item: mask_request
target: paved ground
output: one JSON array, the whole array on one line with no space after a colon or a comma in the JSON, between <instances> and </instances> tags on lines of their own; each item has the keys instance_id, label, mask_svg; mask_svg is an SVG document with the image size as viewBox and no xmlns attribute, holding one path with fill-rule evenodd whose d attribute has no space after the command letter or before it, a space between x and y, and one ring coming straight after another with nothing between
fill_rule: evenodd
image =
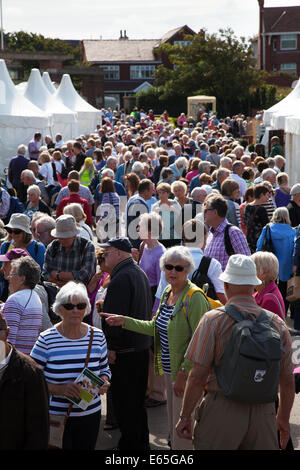
<instances>
[{"instance_id":1,"label":"paved ground","mask_svg":"<svg viewBox=\"0 0 300 470\"><path fill-rule=\"evenodd\" d=\"M150 437L150 445L152 450L169 450L167 442L168 437L167 414L167 407L165 405L154 408L147 408ZM102 430L105 422L106 408L106 401L104 396L103 403L103 407L100 432L99 433L96 449L99 450L104 450L111 449L117 445L119 436L119 430L107 431ZM295 398L290 420L292 441L294 445L295 450L300 450L300 392ZM287 322L290 327L292 327L293 323L289 317Z\"/></svg>"},{"instance_id":2,"label":"paved ground","mask_svg":"<svg viewBox=\"0 0 300 470\"><path fill-rule=\"evenodd\" d=\"M168 432L167 421L167 409L165 405L159 407L148 409L148 416L150 435L150 445L152 450L169 450L167 443ZM104 450L111 449L117 445L119 434L119 430L107 431L102 430L105 422L105 416L106 404L104 400L103 405L103 410L101 427L96 448L98 450ZM291 423L291 434L294 446L295 449L300 450L300 394L297 394L292 411L290 423Z\"/></svg>"}]
</instances>

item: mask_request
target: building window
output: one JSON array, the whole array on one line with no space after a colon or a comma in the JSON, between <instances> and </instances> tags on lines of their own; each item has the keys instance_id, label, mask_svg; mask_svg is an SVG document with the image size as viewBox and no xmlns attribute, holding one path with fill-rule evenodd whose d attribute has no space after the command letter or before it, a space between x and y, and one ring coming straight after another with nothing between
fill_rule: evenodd
<instances>
[{"instance_id":1,"label":"building window","mask_svg":"<svg viewBox=\"0 0 300 470\"><path fill-rule=\"evenodd\" d=\"M131 66L130 67L130 78L131 80L138 79L142 79L153 78L155 67L154 65L133 65Z\"/></svg>"},{"instance_id":2,"label":"building window","mask_svg":"<svg viewBox=\"0 0 300 470\"><path fill-rule=\"evenodd\" d=\"M118 65L100 65L99 68L103 71L105 80L119 80L120 78L120 69Z\"/></svg>"},{"instance_id":3,"label":"building window","mask_svg":"<svg viewBox=\"0 0 300 470\"><path fill-rule=\"evenodd\" d=\"M296 73L297 71L297 67L296 63L284 63L280 65L280 70L282 71L286 71L292 73Z\"/></svg>"},{"instance_id":4,"label":"building window","mask_svg":"<svg viewBox=\"0 0 300 470\"><path fill-rule=\"evenodd\" d=\"M274 52L277 50L277 41L275 37L272 42L272 48Z\"/></svg>"},{"instance_id":5,"label":"building window","mask_svg":"<svg viewBox=\"0 0 300 470\"><path fill-rule=\"evenodd\" d=\"M288 50L297 49L297 34L284 34L286 35L281 35L281 37L280 46L281 50Z\"/></svg>"},{"instance_id":6,"label":"building window","mask_svg":"<svg viewBox=\"0 0 300 470\"><path fill-rule=\"evenodd\" d=\"M174 41L174 43L172 44L182 46L187 46L191 44L191 41Z\"/></svg>"},{"instance_id":7,"label":"building window","mask_svg":"<svg viewBox=\"0 0 300 470\"><path fill-rule=\"evenodd\" d=\"M277 66L278 65L274 64L272 66L272 71L275 72L277 71Z\"/></svg>"}]
</instances>

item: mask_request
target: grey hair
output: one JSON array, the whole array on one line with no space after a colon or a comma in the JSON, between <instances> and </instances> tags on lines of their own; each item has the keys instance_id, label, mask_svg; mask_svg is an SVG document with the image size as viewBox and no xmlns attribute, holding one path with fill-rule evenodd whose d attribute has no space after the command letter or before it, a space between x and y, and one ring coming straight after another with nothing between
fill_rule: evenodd
<instances>
[{"instance_id":1,"label":"grey hair","mask_svg":"<svg viewBox=\"0 0 300 470\"><path fill-rule=\"evenodd\" d=\"M41 191L39 187L40 186L38 186L34 184L32 185L30 185L27 190L27 194L31 192L37 194L39 196L41 195Z\"/></svg>"},{"instance_id":2,"label":"grey hair","mask_svg":"<svg viewBox=\"0 0 300 470\"><path fill-rule=\"evenodd\" d=\"M56 296L52 309L56 314L62 317L60 310L62 305L66 303L72 302L75 297L79 299L87 304L87 308L85 314L86 317L91 311L91 307L86 287L82 283L78 283L73 281L70 281L61 287Z\"/></svg>"},{"instance_id":3,"label":"grey hair","mask_svg":"<svg viewBox=\"0 0 300 470\"><path fill-rule=\"evenodd\" d=\"M188 163L188 160L184 157L179 157L176 161L176 166L179 167L186 167Z\"/></svg>"},{"instance_id":4,"label":"grey hair","mask_svg":"<svg viewBox=\"0 0 300 470\"><path fill-rule=\"evenodd\" d=\"M102 176L102 177L106 176L110 177L114 177L114 173L112 169L108 168L107 167L104 171L103 169Z\"/></svg>"},{"instance_id":5,"label":"grey hair","mask_svg":"<svg viewBox=\"0 0 300 470\"><path fill-rule=\"evenodd\" d=\"M207 167L210 168L210 163L207 161L200 161L199 165L198 166L199 171L203 171L205 170L203 169Z\"/></svg>"},{"instance_id":6,"label":"grey hair","mask_svg":"<svg viewBox=\"0 0 300 470\"><path fill-rule=\"evenodd\" d=\"M50 216L48 214L42 213L43 215L38 218L37 222L38 224L42 223L43 224L46 231L49 231L55 228L56 227L55 220Z\"/></svg>"},{"instance_id":7,"label":"grey hair","mask_svg":"<svg viewBox=\"0 0 300 470\"><path fill-rule=\"evenodd\" d=\"M143 163L139 162L141 161L137 161L133 164L131 172L132 171L133 172L139 172L143 171L144 167Z\"/></svg>"},{"instance_id":8,"label":"grey hair","mask_svg":"<svg viewBox=\"0 0 300 470\"><path fill-rule=\"evenodd\" d=\"M41 269L38 263L30 256L26 256L13 260L11 264L11 268L15 270L17 275L25 277L24 285L30 289L33 289L40 280Z\"/></svg>"},{"instance_id":9,"label":"grey hair","mask_svg":"<svg viewBox=\"0 0 300 470\"><path fill-rule=\"evenodd\" d=\"M268 177L275 176L277 175L276 171L271 168L268 168L263 170L261 175L263 180Z\"/></svg>"},{"instance_id":10,"label":"grey hair","mask_svg":"<svg viewBox=\"0 0 300 470\"><path fill-rule=\"evenodd\" d=\"M160 261L160 267L162 271L165 271L165 264L167 264L167 261L176 261L183 262L186 266L186 270L189 274L193 269L194 271L195 267L193 259L190 251L187 247L181 246L175 246L166 250L164 254L161 256Z\"/></svg>"},{"instance_id":11,"label":"grey hair","mask_svg":"<svg viewBox=\"0 0 300 470\"><path fill-rule=\"evenodd\" d=\"M115 162L117 163L117 158L113 156L109 156L111 157L108 157L107 162L107 164Z\"/></svg>"},{"instance_id":12,"label":"grey hair","mask_svg":"<svg viewBox=\"0 0 300 470\"><path fill-rule=\"evenodd\" d=\"M24 145L22 144L18 146L17 153L21 155L25 155L27 151L27 147Z\"/></svg>"}]
</instances>

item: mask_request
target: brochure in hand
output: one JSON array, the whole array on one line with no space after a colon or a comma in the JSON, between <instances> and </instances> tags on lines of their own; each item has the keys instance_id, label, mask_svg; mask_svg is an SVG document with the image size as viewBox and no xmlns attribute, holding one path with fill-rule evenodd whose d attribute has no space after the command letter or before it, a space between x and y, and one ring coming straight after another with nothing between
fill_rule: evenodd
<instances>
[{"instance_id":1,"label":"brochure in hand","mask_svg":"<svg viewBox=\"0 0 300 470\"><path fill-rule=\"evenodd\" d=\"M81 386L81 393L80 398L68 398L71 402L75 404L83 410L87 410L86 409L92 401L99 393L99 389L103 386L105 382L92 371L87 368L84 368L80 375L79 375L75 381L77 383Z\"/></svg>"}]
</instances>

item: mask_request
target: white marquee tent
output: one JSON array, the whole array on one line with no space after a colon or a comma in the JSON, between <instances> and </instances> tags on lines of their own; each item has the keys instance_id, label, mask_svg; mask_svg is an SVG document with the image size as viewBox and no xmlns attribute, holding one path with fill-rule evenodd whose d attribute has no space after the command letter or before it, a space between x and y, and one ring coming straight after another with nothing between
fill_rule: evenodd
<instances>
[{"instance_id":1,"label":"white marquee tent","mask_svg":"<svg viewBox=\"0 0 300 470\"><path fill-rule=\"evenodd\" d=\"M51 80L49 73L46 71L44 71L42 77L42 79L46 87L51 94L54 94L56 90L56 89Z\"/></svg>"},{"instance_id":2,"label":"white marquee tent","mask_svg":"<svg viewBox=\"0 0 300 470\"><path fill-rule=\"evenodd\" d=\"M288 116L292 116L297 113L300 108L300 81L299 79L296 86L292 92L288 96L293 98L288 100L283 100L277 104L282 104L276 112L272 114L271 120L271 124L272 128L277 129L285 129L285 121Z\"/></svg>"},{"instance_id":3,"label":"white marquee tent","mask_svg":"<svg viewBox=\"0 0 300 470\"><path fill-rule=\"evenodd\" d=\"M0 58L0 172L3 173L4 168L8 166L9 160L17 153L17 147L21 144L27 145L33 138L34 133L39 131L44 135L50 133L50 124L48 115L25 98L22 94L18 92L10 77L4 60Z\"/></svg>"},{"instance_id":4,"label":"white marquee tent","mask_svg":"<svg viewBox=\"0 0 300 470\"><path fill-rule=\"evenodd\" d=\"M298 104L298 111L294 115L286 117L285 122L286 143L285 146L286 170L290 176L290 184L294 184L300 182L300 109ZM300 81L299 79L298 85Z\"/></svg>"},{"instance_id":5,"label":"white marquee tent","mask_svg":"<svg viewBox=\"0 0 300 470\"><path fill-rule=\"evenodd\" d=\"M92 132L96 129L97 124L101 123L101 111L97 109L91 105L80 96L75 89L71 80L70 75L64 74L62 78L61 82L55 94L56 99L62 102L66 106L73 111L77 113L78 121L78 134L88 134Z\"/></svg>"},{"instance_id":6,"label":"white marquee tent","mask_svg":"<svg viewBox=\"0 0 300 470\"><path fill-rule=\"evenodd\" d=\"M26 88L24 91L24 96L35 105L48 114L49 114L51 121L51 135L53 139L57 133L61 133L64 141L76 138L78 133L77 122L77 113L64 106L62 102L56 99L56 95L50 93L46 87L38 69L32 69Z\"/></svg>"}]
</instances>

